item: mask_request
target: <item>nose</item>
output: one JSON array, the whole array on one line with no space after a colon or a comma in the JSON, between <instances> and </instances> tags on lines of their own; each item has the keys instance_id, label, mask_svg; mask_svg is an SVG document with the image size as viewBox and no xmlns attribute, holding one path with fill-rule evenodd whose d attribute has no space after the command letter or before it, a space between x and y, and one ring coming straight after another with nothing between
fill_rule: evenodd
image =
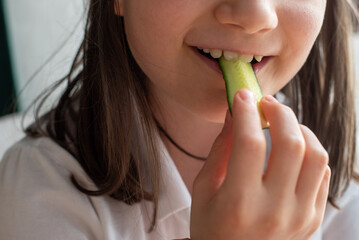
<instances>
[{"instance_id":1,"label":"nose","mask_svg":"<svg viewBox=\"0 0 359 240\"><path fill-rule=\"evenodd\" d=\"M267 32L277 27L278 23L278 17L275 8L271 2L271 0L230 0L226 1L221 1L221 3L217 5L215 9L214 14L218 22L222 24L230 25L235 26L241 29L248 34L261 33Z\"/></svg>"}]
</instances>

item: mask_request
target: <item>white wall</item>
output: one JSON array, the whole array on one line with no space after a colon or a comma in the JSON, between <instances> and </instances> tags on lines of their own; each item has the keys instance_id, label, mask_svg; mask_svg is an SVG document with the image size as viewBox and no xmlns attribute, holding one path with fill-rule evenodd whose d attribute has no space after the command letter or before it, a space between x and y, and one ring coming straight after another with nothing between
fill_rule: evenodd
<instances>
[{"instance_id":1,"label":"white wall","mask_svg":"<svg viewBox=\"0 0 359 240\"><path fill-rule=\"evenodd\" d=\"M16 87L18 92L23 89L20 98L21 109L26 108L44 88L63 76L68 71L76 50L80 44L83 26L83 5L88 1L80 0L36 0L32 1L28 0L4 0L4 9L7 26L13 69ZM26 84L33 75L45 62L49 62L44 67L25 88ZM60 48L58 54L49 61L47 60ZM65 45L61 48L66 39L68 39Z\"/></svg>"}]
</instances>

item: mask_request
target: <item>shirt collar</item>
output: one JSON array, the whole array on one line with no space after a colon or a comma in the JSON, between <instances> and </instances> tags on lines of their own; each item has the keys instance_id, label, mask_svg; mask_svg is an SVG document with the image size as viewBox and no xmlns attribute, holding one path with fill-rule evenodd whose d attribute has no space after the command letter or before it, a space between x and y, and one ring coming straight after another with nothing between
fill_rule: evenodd
<instances>
[{"instance_id":1,"label":"shirt collar","mask_svg":"<svg viewBox=\"0 0 359 240\"><path fill-rule=\"evenodd\" d=\"M159 222L164 220L169 216L177 212L187 208L191 208L191 196L180 174L164 144L162 141L159 141L160 146L161 162L161 168L160 190L159 199L158 220Z\"/></svg>"}]
</instances>

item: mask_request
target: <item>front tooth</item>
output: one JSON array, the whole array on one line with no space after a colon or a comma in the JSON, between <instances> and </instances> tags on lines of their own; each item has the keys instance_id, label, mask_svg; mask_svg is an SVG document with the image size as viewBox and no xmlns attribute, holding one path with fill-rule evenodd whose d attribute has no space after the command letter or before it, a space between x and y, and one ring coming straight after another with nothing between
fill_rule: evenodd
<instances>
[{"instance_id":1,"label":"front tooth","mask_svg":"<svg viewBox=\"0 0 359 240\"><path fill-rule=\"evenodd\" d=\"M249 62L248 63L252 61L253 59L253 55L248 55L242 54L244 55L239 55L239 59L245 62Z\"/></svg>"},{"instance_id":2,"label":"front tooth","mask_svg":"<svg viewBox=\"0 0 359 240\"><path fill-rule=\"evenodd\" d=\"M208 53L210 53L210 50L208 49L203 49L203 52Z\"/></svg>"},{"instance_id":3,"label":"front tooth","mask_svg":"<svg viewBox=\"0 0 359 240\"><path fill-rule=\"evenodd\" d=\"M226 60L231 61L229 60L234 60L238 58L239 54L235 53L236 52L227 51L223 51L223 55Z\"/></svg>"},{"instance_id":4,"label":"front tooth","mask_svg":"<svg viewBox=\"0 0 359 240\"><path fill-rule=\"evenodd\" d=\"M222 50L216 49L212 49L211 48L210 53L213 58L220 58L222 55Z\"/></svg>"},{"instance_id":5,"label":"front tooth","mask_svg":"<svg viewBox=\"0 0 359 240\"><path fill-rule=\"evenodd\" d=\"M257 62L261 62L261 61L263 58L263 56L256 56L258 55L254 56L257 61Z\"/></svg>"}]
</instances>

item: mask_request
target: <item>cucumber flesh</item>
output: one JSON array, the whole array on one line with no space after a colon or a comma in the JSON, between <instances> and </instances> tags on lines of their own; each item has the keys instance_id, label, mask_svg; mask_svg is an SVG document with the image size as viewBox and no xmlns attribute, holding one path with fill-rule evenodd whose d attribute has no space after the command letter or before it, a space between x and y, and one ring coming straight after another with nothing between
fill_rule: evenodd
<instances>
[{"instance_id":1,"label":"cucumber flesh","mask_svg":"<svg viewBox=\"0 0 359 240\"><path fill-rule=\"evenodd\" d=\"M256 76L253 69L252 65L239 59L235 60L227 60L222 56L219 60L219 65L222 71L225 82L227 94L227 99L230 112L232 114L232 109L234 96L240 89L245 88L249 89L253 92L257 102L258 110L261 120L262 128L268 128L269 126L262 113L259 103L263 95L259 84Z\"/></svg>"}]
</instances>

